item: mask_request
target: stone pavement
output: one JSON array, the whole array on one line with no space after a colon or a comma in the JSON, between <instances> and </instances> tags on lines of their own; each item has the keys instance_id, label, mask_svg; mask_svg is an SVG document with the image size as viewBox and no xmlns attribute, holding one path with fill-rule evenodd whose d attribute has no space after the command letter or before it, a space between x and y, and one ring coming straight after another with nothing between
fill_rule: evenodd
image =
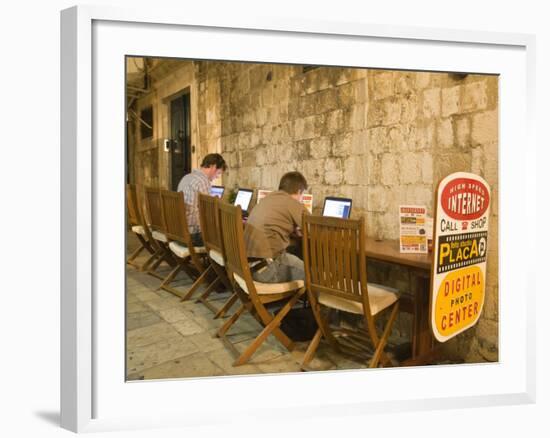
<instances>
[{"instance_id":1,"label":"stone pavement","mask_svg":"<svg viewBox=\"0 0 550 438\"><path fill-rule=\"evenodd\" d=\"M183 302L171 293L157 289L160 283L159 279L138 271L134 267L127 265L126 325L127 335L127 380L164 379L233 375L300 372L300 364L309 342L297 342L294 351L288 352L271 334L247 364L236 367L232 365L234 358L222 341L213 335L224 322L225 318L215 320L211 311L193 299ZM338 370L366 368L366 364L352 360L335 352L322 342L314 359L310 364L312 370ZM253 317L245 312L228 333L228 339L242 352L263 328ZM190 287L192 281L181 273L174 285L184 291ZM228 297L229 293L213 293L216 307L221 306ZM128 254L136 247L137 239L129 232L128 237ZM229 314L239 306L236 302ZM195 294L195 298L200 295L200 289ZM167 272L167 267L158 272Z\"/></svg>"}]
</instances>

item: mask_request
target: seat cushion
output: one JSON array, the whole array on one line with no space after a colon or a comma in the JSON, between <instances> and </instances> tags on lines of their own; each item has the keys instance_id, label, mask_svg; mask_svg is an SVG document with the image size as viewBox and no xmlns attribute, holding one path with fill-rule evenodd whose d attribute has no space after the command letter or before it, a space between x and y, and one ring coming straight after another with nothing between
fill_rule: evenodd
<instances>
[{"instance_id":1,"label":"seat cushion","mask_svg":"<svg viewBox=\"0 0 550 438\"><path fill-rule=\"evenodd\" d=\"M184 245L180 243L175 241L171 241L169 244L170 251L171 250L177 257L181 258L185 258L190 256L189 248ZM205 247L194 247L196 253L204 253L206 252Z\"/></svg>"},{"instance_id":2,"label":"seat cushion","mask_svg":"<svg viewBox=\"0 0 550 438\"><path fill-rule=\"evenodd\" d=\"M153 231L152 234L152 236L155 240L167 243L168 241L168 240L165 234L158 231Z\"/></svg>"},{"instance_id":3,"label":"seat cushion","mask_svg":"<svg viewBox=\"0 0 550 438\"><path fill-rule=\"evenodd\" d=\"M134 225L136 226L132 226L132 232L133 232L140 235L144 236L145 235L145 231L143 227L144 226L138 225Z\"/></svg>"},{"instance_id":4,"label":"seat cushion","mask_svg":"<svg viewBox=\"0 0 550 438\"><path fill-rule=\"evenodd\" d=\"M253 283L258 294L263 295L277 294L291 291L296 290L304 286L304 280L295 280L290 282L278 283L263 283L254 281ZM238 275L234 273L234 278L241 288L241 289L247 293L249 293L246 283L244 279Z\"/></svg>"},{"instance_id":5,"label":"seat cushion","mask_svg":"<svg viewBox=\"0 0 550 438\"><path fill-rule=\"evenodd\" d=\"M369 301L372 315L375 315L397 301L398 297L398 291L395 289L372 283L368 283L368 287ZM325 293L321 293L319 296L319 302L328 307L356 314L363 314L363 304L360 302L352 301Z\"/></svg>"},{"instance_id":6,"label":"seat cushion","mask_svg":"<svg viewBox=\"0 0 550 438\"><path fill-rule=\"evenodd\" d=\"M222 254L217 251L213 250L210 250L209 255L212 260L216 263L221 266L225 266L224 260Z\"/></svg>"}]
</instances>

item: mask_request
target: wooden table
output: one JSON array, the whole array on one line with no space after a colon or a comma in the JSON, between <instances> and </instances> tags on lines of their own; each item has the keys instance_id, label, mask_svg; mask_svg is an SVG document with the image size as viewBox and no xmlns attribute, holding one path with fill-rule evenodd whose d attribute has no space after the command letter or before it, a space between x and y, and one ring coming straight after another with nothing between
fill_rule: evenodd
<instances>
[{"instance_id":1,"label":"wooden table","mask_svg":"<svg viewBox=\"0 0 550 438\"><path fill-rule=\"evenodd\" d=\"M400 300L400 310L413 314L412 343L411 350L412 356L400 364L404 366L409 366L425 364L437 354L437 350L434 346L435 342L430 325L430 282L433 253L423 254L409 254L399 253L399 240L383 240L379 241L367 236L365 251L368 259L401 266L407 269L409 273L411 296L402 296Z\"/></svg>"}]
</instances>

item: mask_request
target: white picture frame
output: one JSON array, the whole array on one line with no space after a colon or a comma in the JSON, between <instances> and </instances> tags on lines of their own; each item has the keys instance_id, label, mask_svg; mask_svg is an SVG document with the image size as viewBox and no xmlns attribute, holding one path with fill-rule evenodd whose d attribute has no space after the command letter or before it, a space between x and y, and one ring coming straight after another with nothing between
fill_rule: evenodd
<instances>
[{"instance_id":1,"label":"white picture frame","mask_svg":"<svg viewBox=\"0 0 550 438\"><path fill-rule=\"evenodd\" d=\"M105 7L77 6L61 12L62 131L61 136L61 234L61 316L61 426L77 432L132 428L141 428L206 424L230 422L237 418L260 418L268 422L282 415L310 417L447 408L532 403L535 396L534 291L524 279L530 277L532 269L518 249L530 244L511 232L514 221L519 219L535 222L536 208L520 208L525 205L535 205L535 177L527 172L533 166L535 147L531 121L534 117L534 37L530 35L382 26L360 23L320 22L280 18L241 19L194 15L176 11L121 9ZM333 64L367 67L500 73L500 202L500 328L499 363L493 364L261 376L249 376L124 383L124 349L119 349L123 334L124 268L124 177L123 122L124 54L273 62ZM195 36L192 48L167 44L175 35ZM237 397L231 405L211 396L221 390ZM270 402L256 403L262 391L269 391ZM513 153L518 144L522 144L522 154ZM286 395L291 388L294 396L290 402ZM390 376L396 388L388 388ZM341 388L355 388L342 394Z\"/></svg>"}]
</instances>

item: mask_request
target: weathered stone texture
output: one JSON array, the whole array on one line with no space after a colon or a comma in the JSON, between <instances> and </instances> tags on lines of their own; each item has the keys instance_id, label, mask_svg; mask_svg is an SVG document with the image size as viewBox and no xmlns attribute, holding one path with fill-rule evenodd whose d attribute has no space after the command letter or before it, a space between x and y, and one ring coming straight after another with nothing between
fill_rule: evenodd
<instances>
[{"instance_id":1,"label":"weathered stone texture","mask_svg":"<svg viewBox=\"0 0 550 438\"><path fill-rule=\"evenodd\" d=\"M192 115L193 139L199 157L213 150L222 151L231 169L224 177L225 186L248 185L259 188L276 189L280 178L287 171L296 169L303 172L309 183L309 192L314 194L314 212L320 211L324 197L328 195L347 195L354 199L353 217L365 216L369 234L395 239L398 235L397 211L400 203L424 204L432 212L436 183L451 172L466 171L482 175L492 187L493 202L492 207L486 305L475 335L469 331L453 342L464 357L491 360L498 356L498 252L496 248L498 213L498 77L482 75L456 75L439 73L319 67L306 72L299 66L234 63L199 62L182 64L181 72L172 77L172 82L183 81L191 88L195 111ZM158 172L167 164L154 158L161 141L151 146L137 144L135 156L136 179L160 185L168 179ZM177 91L178 85L159 87L157 97L161 99ZM159 125L167 124L167 113L159 113ZM156 139L166 135L160 131Z\"/></svg>"}]
</instances>

